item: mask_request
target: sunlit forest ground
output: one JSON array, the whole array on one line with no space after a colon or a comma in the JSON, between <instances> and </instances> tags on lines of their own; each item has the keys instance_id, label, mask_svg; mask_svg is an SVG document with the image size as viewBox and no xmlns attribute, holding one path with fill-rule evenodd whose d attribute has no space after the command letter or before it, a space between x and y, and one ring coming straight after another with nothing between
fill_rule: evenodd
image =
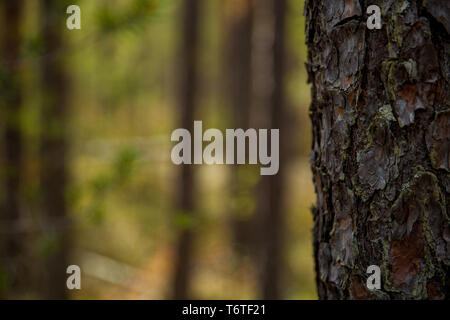
<instances>
[{"instance_id":1,"label":"sunlit forest ground","mask_svg":"<svg viewBox=\"0 0 450 320\"><path fill-rule=\"evenodd\" d=\"M192 221L174 213L174 202L179 167L170 162L170 134L178 126L177 94L179 43L181 31L178 17L180 1L159 1L149 16L112 30L102 30L102 20L106 25L109 19L101 16L105 6L118 15L129 2L80 0L76 3L82 7L82 30L71 32L70 46L67 50L72 85L71 100L71 183L68 196L75 225L73 264L79 264L83 271L82 289L71 294L74 299L161 299L169 296L175 251L175 237L177 228L192 227L195 231L193 298L210 299L249 299L258 297L257 268L249 257L237 258L232 249L229 219L230 204L234 201L230 188L230 166L200 166L195 174L199 184L198 213ZM306 81L303 0L290 0L287 20L288 62L287 84L288 106L294 116L296 129L288 142L294 146L287 169L287 185L284 193L287 213L286 248L287 267L283 275L284 296L289 299L316 299L311 235L312 219L310 209L315 199L308 157L310 146L310 128L308 114L310 88ZM199 70L200 76L199 117L206 127L228 128L231 115L224 104L220 92L223 67L221 61L222 32L222 0L206 0L202 12ZM27 91L27 122L33 123L33 102L39 89L31 86ZM31 1L27 10L27 32L32 40L36 14ZM27 132L29 144L33 146L34 128L30 125ZM247 178L259 180L259 168ZM249 196L245 205L255 206L255 199ZM31 176L35 170L31 162L28 169ZM27 76L30 81L36 76L31 71ZM38 62L30 58L31 66Z\"/></svg>"}]
</instances>

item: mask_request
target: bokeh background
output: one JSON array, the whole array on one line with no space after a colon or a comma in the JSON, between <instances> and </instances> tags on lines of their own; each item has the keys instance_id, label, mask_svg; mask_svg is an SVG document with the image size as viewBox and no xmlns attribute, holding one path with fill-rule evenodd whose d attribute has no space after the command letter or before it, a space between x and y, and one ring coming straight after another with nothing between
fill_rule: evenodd
<instances>
[{"instance_id":1,"label":"bokeh background","mask_svg":"<svg viewBox=\"0 0 450 320\"><path fill-rule=\"evenodd\" d=\"M54 259L55 270L65 270L68 264L80 265L82 272L82 290L65 291L68 299L161 299L179 297L206 299L251 299L269 297L292 299L316 299L316 294L311 235L312 217L310 210L315 198L308 158L311 141L309 117L310 86L307 82L304 7L304 0L286 0L286 10L276 10L275 0L210 0L196 1L194 14L188 8L189 0L77 0L71 2L81 7L82 29L70 31L65 28L66 12L60 12L62 44L51 52L46 51L41 27L49 18L43 14L42 0L23 1L23 12L20 18L20 49L16 58L3 59L2 66L14 65L12 76L20 87L20 106L8 107L7 90L8 76L2 79L0 128L2 132L0 157L1 171L1 237L20 241L13 254L3 251L0 272L1 296L7 298L45 298L45 284L52 281L52 274L43 262L57 250L65 251L65 260ZM193 119L202 120L204 128L255 128L280 127L283 141L280 176L270 177L259 176L259 165L202 165L184 169L171 163L171 132ZM60 159L54 154L53 165L63 160L68 167L67 178L56 187L64 190L64 202L68 205L63 221L50 221L59 231L50 233L43 223L42 193L50 187L42 183L42 137L47 125L42 110L46 103L42 64L47 56L56 57L63 56L67 85L66 96L67 110L62 122L68 154ZM2 111L15 110L21 148L17 193L12 195L20 200L17 215L11 218L5 208L11 194L8 190L7 131L9 115ZM195 57L195 87L184 77ZM281 47L282 57L274 55L275 41ZM275 88L281 89L282 99L273 98ZM197 37L192 38L193 31L192 14L196 23ZM62 242L55 234L64 234L67 241ZM2 24L3 34L8 33L8 24ZM186 92L193 90L192 105ZM4 58L9 48L2 46ZM278 205L267 204L268 199Z\"/></svg>"}]
</instances>

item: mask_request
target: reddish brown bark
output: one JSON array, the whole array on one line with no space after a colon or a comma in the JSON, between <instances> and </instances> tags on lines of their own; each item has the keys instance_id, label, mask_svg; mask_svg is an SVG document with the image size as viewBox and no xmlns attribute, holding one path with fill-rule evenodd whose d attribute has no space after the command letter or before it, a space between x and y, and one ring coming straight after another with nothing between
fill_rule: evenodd
<instances>
[{"instance_id":1,"label":"reddish brown bark","mask_svg":"<svg viewBox=\"0 0 450 320\"><path fill-rule=\"evenodd\" d=\"M450 86L450 45L449 28L450 7L446 1L323 1L306 1L308 60L308 68L312 89L311 119L313 124L312 166L318 202L314 211L314 243L318 291L320 299L436 299L449 298L450 233L448 208L450 187L449 162ZM382 29L369 30L366 26L368 4L377 4L382 10ZM380 290L368 290L365 285L367 277L366 270L369 265L381 266L382 286Z\"/></svg>"}]
</instances>

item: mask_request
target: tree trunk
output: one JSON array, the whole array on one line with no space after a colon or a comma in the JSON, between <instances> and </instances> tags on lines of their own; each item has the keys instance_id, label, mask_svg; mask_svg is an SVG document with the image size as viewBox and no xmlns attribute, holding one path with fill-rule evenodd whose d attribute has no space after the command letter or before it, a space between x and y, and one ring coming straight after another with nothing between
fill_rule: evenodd
<instances>
[{"instance_id":1,"label":"tree trunk","mask_svg":"<svg viewBox=\"0 0 450 320\"><path fill-rule=\"evenodd\" d=\"M449 201L450 183L449 166L450 82L450 12L448 2L435 0L429 1L317 1L307 0L305 10L307 20L308 70L312 88L311 118L313 125L313 140L311 161L318 203L314 209L314 251L319 299L448 299L450 295L449 273L450 257ZM366 26L368 4L376 4L381 8L382 29L369 30ZM370 290L366 288L367 268L370 264L381 267L381 290Z\"/></svg>"},{"instance_id":2,"label":"tree trunk","mask_svg":"<svg viewBox=\"0 0 450 320\"><path fill-rule=\"evenodd\" d=\"M232 0L224 2L225 22L225 28L226 32L224 50L225 54L223 67L225 76L224 97L232 114L233 127L246 129L250 127L251 84L252 72L252 46L253 0ZM251 253L257 239L253 231L255 222L254 208L250 202L253 201L253 185L242 171L251 169L247 166L236 166L232 167L232 199L230 208L231 212L230 219L231 223L233 246L239 258Z\"/></svg>"},{"instance_id":3,"label":"tree trunk","mask_svg":"<svg viewBox=\"0 0 450 320\"><path fill-rule=\"evenodd\" d=\"M20 122L20 113L22 105L22 88L20 74L17 67L20 55L21 42L20 29L22 19L23 7L23 1L3 1L0 20L2 35L1 41L0 84L1 107L4 118L4 132L3 136L4 148L4 172L1 173L4 178L4 201L2 208L0 228L1 241L0 260L0 297L3 290L17 293L19 281L25 277L22 267L27 264L19 262L24 260L24 242L13 229L21 222L20 180L23 148L22 132Z\"/></svg>"},{"instance_id":4,"label":"tree trunk","mask_svg":"<svg viewBox=\"0 0 450 320\"><path fill-rule=\"evenodd\" d=\"M268 209L263 211L262 222L262 258L261 262L262 266L261 295L263 299L278 299L282 298L282 272L285 265L284 260L284 238L285 228L284 221L286 217L283 198L285 178L285 168L287 164L286 146L287 140L283 133L285 129L285 94L284 90L285 60L285 21L287 5L287 0L273 0L270 2L273 12L273 26L272 71L273 87L270 102L270 118L271 128L276 129L280 129L280 146L279 144L280 167L278 173L272 176L263 176L262 181L267 192L268 204Z\"/></svg>"},{"instance_id":5,"label":"tree trunk","mask_svg":"<svg viewBox=\"0 0 450 320\"><path fill-rule=\"evenodd\" d=\"M193 124L194 125L196 105L197 81L198 28L199 10L201 1L197 0L184 0L182 10L182 30L183 30L181 42L181 85L180 104L182 117L181 121L182 127L194 132ZM177 251L173 283L173 299L188 299L190 292L190 284L192 264L193 231L189 222L187 226L179 226L180 232L178 236ZM182 220L192 220L195 208L194 194L196 189L194 175L194 170L192 165L183 165L179 187L178 211L177 214L187 216Z\"/></svg>"},{"instance_id":6,"label":"tree trunk","mask_svg":"<svg viewBox=\"0 0 450 320\"><path fill-rule=\"evenodd\" d=\"M66 200L68 180L68 101L68 75L66 70L67 62L61 50L64 46L64 34L67 2L58 0L44 0L42 6L42 35L44 50L44 54L42 58L42 89L43 95L41 147L40 153L41 161L41 180L42 206L45 229L45 241L49 249L45 253L43 293L46 299L62 299L66 297L66 269L68 264L69 237L70 225Z\"/></svg>"}]
</instances>

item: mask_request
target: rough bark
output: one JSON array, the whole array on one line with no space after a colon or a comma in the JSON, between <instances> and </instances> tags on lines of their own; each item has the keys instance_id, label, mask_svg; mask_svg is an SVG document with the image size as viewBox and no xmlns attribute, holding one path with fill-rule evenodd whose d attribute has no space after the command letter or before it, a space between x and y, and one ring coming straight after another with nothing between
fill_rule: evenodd
<instances>
[{"instance_id":1,"label":"rough bark","mask_svg":"<svg viewBox=\"0 0 450 320\"><path fill-rule=\"evenodd\" d=\"M449 162L450 94L450 7L447 1L389 1L323 0L319 1L307 1L305 9L307 20L308 70L312 87L311 119L313 124L313 141L311 161L317 196L317 204L314 210L314 249L319 299L449 299L450 234L448 205L450 188ZM369 30L366 26L368 4L378 4L382 13L382 30ZM378 265L381 269L381 289L369 291L366 287L366 270L369 265Z\"/></svg>"},{"instance_id":2,"label":"rough bark","mask_svg":"<svg viewBox=\"0 0 450 320\"><path fill-rule=\"evenodd\" d=\"M68 111L69 106L68 95L69 84L67 70L67 62L61 50L64 46L64 38L67 1L55 0L44 0L41 7L42 13L41 29L44 53L41 59L42 87L43 100L41 117L42 125L40 159L41 157L41 180L42 208L45 230L45 239L49 244L49 249L44 258L43 293L45 298L52 299L62 299L66 297L66 269L68 265L68 260L70 237L70 224L66 199L68 182Z\"/></svg>"},{"instance_id":3,"label":"rough bark","mask_svg":"<svg viewBox=\"0 0 450 320\"><path fill-rule=\"evenodd\" d=\"M199 18L199 10L201 1L197 0L183 0L182 19L181 59L181 78L180 89L181 126L194 133L194 125L196 105L197 83L197 62ZM187 299L190 294L190 282L192 270L193 243L194 231L188 226L182 226L178 238L173 284L173 289L172 298L177 299ZM192 219L194 214L195 206L195 201L194 197L196 188L195 184L194 169L192 165L183 165L179 184L178 214L187 215L187 219Z\"/></svg>"},{"instance_id":4,"label":"rough bark","mask_svg":"<svg viewBox=\"0 0 450 320\"><path fill-rule=\"evenodd\" d=\"M3 1L1 5L0 19L2 35L1 39L0 86L0 103L4 124L3 140L4 168L1 173L5 191L4 202L1 209L0 224L1 245L0 256L0 297L3 290L7 290L11 293L17 292L21 277L26 277L22 274L24 263L19 263L24 260L24 243L17 233L13 232L14 226L18 225L21 219L20 180L23 148L22 133L20 122L20 113L22 105L22 88L20 74L17 67L20 55L21 41L21 21L23 10L23 1Z\"/></svg>"}]
</instances>

